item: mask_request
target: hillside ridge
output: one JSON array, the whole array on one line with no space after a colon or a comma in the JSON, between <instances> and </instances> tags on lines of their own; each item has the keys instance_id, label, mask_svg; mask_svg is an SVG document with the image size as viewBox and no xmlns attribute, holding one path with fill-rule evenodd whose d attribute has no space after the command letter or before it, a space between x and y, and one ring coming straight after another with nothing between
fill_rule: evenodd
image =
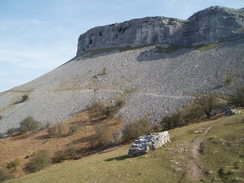
<instances>
[{"instance_id":1,"label":"hillside ridge","mask_svg":"<svg viewBox=\"0 0 244 183\"><path fill-rule=\"evenodd\" d=\"M243 32L232 32L236 30L244 27L244 18L243 9L234 9L216 6L213 6L205 9L194 14L186 20L181 20L176 18L160 17L161 16L153 17L148 17L130 20L125 22L96 27L89 30L80 36L78 42L77 56L81 55L91 50L112 48L117 47L134 47L157 44L162 44L166 47L172 45L185 46L193 46L211 43L217 41L236 38L244 36Z\"/></svg>"}]
</instances>

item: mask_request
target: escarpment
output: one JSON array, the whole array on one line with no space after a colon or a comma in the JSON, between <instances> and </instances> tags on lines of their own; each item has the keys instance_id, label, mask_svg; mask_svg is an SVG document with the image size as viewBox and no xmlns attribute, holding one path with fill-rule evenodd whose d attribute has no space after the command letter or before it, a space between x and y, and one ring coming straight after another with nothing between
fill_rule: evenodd
<instances>
[{"instance_id":1,"label":"escarpment","mask_svg":"<svg viewBox=\"0 0 244 183\"><path fill-rule=\"evenodd\" d=\"M92 50L112 48L131 47L138 47L148 45L162 44L166 45L177 45L183 47L187 47L206 44L217 41L238 38L243 36L244 18L244 10L239 8L239 10L221 7L215 6L217 7L211 7L196 13L186 20L182 20L173 18L159 17L149 17L127 21L122 23L118 23L105 26L100 26L89 30L79 37L77 55L81 55Z\"/></svg>"}]
</instances>

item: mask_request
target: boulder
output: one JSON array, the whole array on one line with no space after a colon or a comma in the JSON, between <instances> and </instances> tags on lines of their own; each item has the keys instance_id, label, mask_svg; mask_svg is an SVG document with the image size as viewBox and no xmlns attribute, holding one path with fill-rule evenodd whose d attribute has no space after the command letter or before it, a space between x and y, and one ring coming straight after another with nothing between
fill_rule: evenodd
<instances>
[{"instance_id":1,"label":"boulder","mask_svg":"<svg viewBox=\"0 0 244 183\"><path fill-rule=\"evenodd\" d=\"M237 114L237 115L242 113L240 112L242 111L235 109L230 109L226 111L225 112L225 116L229 116Z\"/></svg>"},{"instance_id":2,"label":"boulder","mask_svg":"<svg viewBox=\"0 0 244 183\"><path fill-rule=\"evenodd\" d=\"M164 131L166 132L153 133L149 135L140 136L134 143L130 148L128 152L129 157L133 157L138 156L145 154L149 152L149 150L155 150L159 148L165 144L166 143L170 142L169 134L168 131Z\"/></svg>"}]
</instances>

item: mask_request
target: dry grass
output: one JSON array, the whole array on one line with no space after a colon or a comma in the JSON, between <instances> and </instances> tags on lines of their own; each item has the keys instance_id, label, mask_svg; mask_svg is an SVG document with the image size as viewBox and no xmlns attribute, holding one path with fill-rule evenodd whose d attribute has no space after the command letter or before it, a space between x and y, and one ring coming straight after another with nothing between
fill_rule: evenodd
<instances>
[{"instance_id":1,"label":"dry grass","mask_svg":"<svg viewBox=\"0 0 244 183\"><path fill-rule=\"evenodd\" d=\"M23 170L24 166L33 155L38 151L44 149L50 152L51 156L56 152L61 150L66 149L66 146L74 141L87 137L94 133L93 125L89 124L88 116L87 112L82 112L76 114L66 121L64 123L65 127L64 130L64 134L69 134L69 127L74 126L84 126L80 130L76 131L73 135L67 135L63 137L59 138L49 138L47 129L38 132L34 134L28 136L22 135L14 137L11 137L0 139L0 144L1 148L0 153L0 166L5 166L16 159L20 160L19 165L13 173L14 176L17 177L25 175L25 173ZM81 144L76 144L76 148L87 148L87 143L79 143Z\"/></svg>"},{"instance_id":2,"label":"dry grass","mask_svg":"<svg viewBox=\"0 0 244 183\"><path fill-rule=\"evenodd\" d=\"M242 152L239 145L243 145L242 141L243 122L244 114L228 117L224 117L214 121L208 121L168 131L172 142L161 148L156 151L151 151L146 155L134 158L129 158L127 156L129 145L126 145L107 150L102 153L98 153L81 159L76 161L66 162L47 169L43 171L8 181L8 183L55 183L98 182L103 183L126 182L130 183L145 182L155 183L162 182L167 182L171 183L180 182L184 183L207 182L230 182L238 178L243 179L243 163L240 156ZM195 141L199 139L199 137L203 138L204 146L201 146L200 161L196 161L197 165L204 170L203 177L198 177L197 181L192 181L187 175L189 160L194 159L191 150L191 144ZM226 175L227 170L223 169L224 177L219 177L218 173L222 167L230 167L233 171L231 175ZM206 134L201 133L205 130L211 127L211 130ZM197 131L200 133L195 133Z\"/></svg>"},{"instance_id":3,"label":"dry grass","mask_svg":"<svg viewBox=\"0 0 244 183\"><path fill-rule=\"evenodd\" d=\"M62 123L62 134L56 138L50 138L49 131L48 129L41 130L34 134L14 136L9 137L0 139L0 144L1 148L0 153L0 167L6 167L10 163L17 159L19 160L19 164L13 172L14 177L24 176L27 173L24 171L25 165L29 160L36 152L44 149L50 152L51 157L58 153L56 152L65 152L65 159L77 159L95 152L94 150L90 150L90 137L94 136L98 130L98 126L99 122L95 125L94 121L90 121L89 115L89 111L84 111L76 114L69 118L69 119ZM119 119L107 119L102 121L104 123L109 124L109 130L113 138L113 136L115 131L120 127ZM79 153L79 156L72 156L74 151ZM102 134L101 136L105 138Z\"/></svg>"}]
</instances>

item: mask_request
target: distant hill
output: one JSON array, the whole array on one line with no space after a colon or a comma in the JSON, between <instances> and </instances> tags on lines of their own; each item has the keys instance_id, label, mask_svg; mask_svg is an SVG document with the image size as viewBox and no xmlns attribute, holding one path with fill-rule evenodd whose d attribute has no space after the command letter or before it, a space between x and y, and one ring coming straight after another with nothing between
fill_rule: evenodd
<instances>
[{"instance_id":1,"label":"distant hill","mask_svg":"<svg viewBox=\"0 0 244 183\"><path fill-rule=\"evenodd\" d=\"M77 55L68 62L48 73L30 82L7 91L0 94L0 132L4 133L11 128L18 128L21 121L29 115L44 124L62 122L78 112L86 109L87 105L96 100L110 102L119 97L126 103L119 113L126 123L148 115L152 121L157 122L164 116L173 112L185 105L193 101L196 94L210 92L216 92L224 95L232 92L235 87L244 83L244 10L219 7L211 7L196 13L186 20L161 17L150 17L132 20L121 23L93 28L79 37Z\"/></svg>"}]
</instances>

